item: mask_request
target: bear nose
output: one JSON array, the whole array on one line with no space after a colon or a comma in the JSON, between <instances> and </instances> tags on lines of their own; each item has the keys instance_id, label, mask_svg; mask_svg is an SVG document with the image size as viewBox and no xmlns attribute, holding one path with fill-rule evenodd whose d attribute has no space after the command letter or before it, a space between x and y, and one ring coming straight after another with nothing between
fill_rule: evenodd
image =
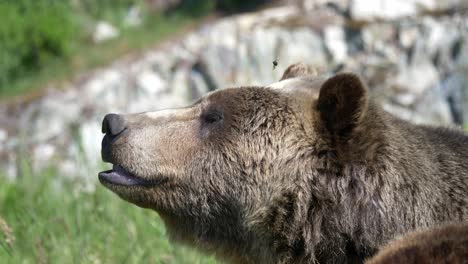
<instances>
[{"instance_id":1,"label":"bear nose","mask_svg":"<svg viewBox=\"0 0 468 264\"><path fill-rule=\"evenodd\" d=\"M125 123L123 117L117 114L110 113L112 114L107 114L104 118L102 124L102 133L103 133L110 136L116 136L120 134L126 127L125 128Z\"/></svg>"}]
</instances>

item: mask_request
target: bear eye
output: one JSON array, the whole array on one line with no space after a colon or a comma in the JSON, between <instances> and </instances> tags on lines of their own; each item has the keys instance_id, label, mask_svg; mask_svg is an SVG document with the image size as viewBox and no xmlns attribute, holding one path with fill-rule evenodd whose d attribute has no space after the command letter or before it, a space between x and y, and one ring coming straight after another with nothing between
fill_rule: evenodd
<instances>
[{"instance_id":1,"label":"bear eye","mask_svg":"<svg viewBox=\"0 0 468 264\"><path fill-rule=\"evenodd\" d=\"M223 114L217 111L211 111L207 113L202 115L202 117L203 121L209 124L217 123L223 119Z\"/></svg>"}]
</instances>

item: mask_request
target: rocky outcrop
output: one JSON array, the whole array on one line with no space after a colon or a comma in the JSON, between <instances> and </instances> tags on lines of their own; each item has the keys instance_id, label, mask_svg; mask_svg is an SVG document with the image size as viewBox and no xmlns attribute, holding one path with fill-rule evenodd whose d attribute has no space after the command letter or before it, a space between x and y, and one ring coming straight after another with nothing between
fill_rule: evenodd
<instances>
[{"instance_id":1,"label":"rocky outcrop","mask_svg":"<svg viewBox=\"0 0 468 264\"><path fill-rule=\"evenodd\" d=\"M283 71L289 64L301 61L307 62L325 74L343 70L359 72L369 83L372 95L389 111L401 117L415 122L451 125L468 121L468 79L468 16L460 1L366 1L378 6L413 5L417 8L398 9L403 13L375 7L371 13L362 0L336 1L315 0L299 2L254 13L226 18L203 26L179 40L148 51L137 58L123 59L60 88L50 87L44 96L27 103L0 106L0 166L7 177L16 178L22 163L19 157L31 160L33 170L40 170L51 164L55 164L61 177L77 177L87 182L95 178L100 162L101 118L108 112L140 112L184 105L211 90L232 86L269 84L279 79ZM273 60L278 61L278 66L273 70Z\"/></svg>"}]
</instances>

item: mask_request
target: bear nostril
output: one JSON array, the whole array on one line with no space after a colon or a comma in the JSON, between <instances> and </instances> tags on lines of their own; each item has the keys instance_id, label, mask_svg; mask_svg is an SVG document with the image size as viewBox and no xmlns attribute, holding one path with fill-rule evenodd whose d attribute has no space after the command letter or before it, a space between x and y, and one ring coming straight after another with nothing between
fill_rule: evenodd
<instances>
[{"instance_id":1,"label":"bear nostril","mask_svg":"<svg viewBox=\"0 0 468 264\"><path fill-rule=\"evenodd\" d=\"M104 117L102 125L102 133L112 136L115 136L122 132L126 127L125 128L125 123L121 115L115 114L108 114Z\"/></svg>"}]
</instances>

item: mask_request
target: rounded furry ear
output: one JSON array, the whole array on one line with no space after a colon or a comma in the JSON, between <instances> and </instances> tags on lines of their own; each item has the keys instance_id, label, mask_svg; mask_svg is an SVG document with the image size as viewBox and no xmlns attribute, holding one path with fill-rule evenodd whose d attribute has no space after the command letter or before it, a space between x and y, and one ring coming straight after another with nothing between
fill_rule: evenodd
<instances>
[{"instance_id":1,"label":"rounded furry ear","mask_svg":"<svg viewBox=\"0 0 468 264\"><path fill-rule=\"evenodd\" d=\"M358 125L365 115L368 103L367 93L367 89L361 80L357 75L350 73L341 73L332 77L325 81L320 90L317 106L317 110L319 111L321 121L327 130L332 134L340 137L344 137L350 134L354 128Z\"/></svg>"},{"instance_id":2,"label":"rounded furry ear","mask_svg":"<svg viewBox=\"0 0 468 264\"><path fill-rule=\"evenodd\" d=\"M280 80L280 81L284 80L301 76L317 76L317 71L313 68L303 63L296 63L291 65L290 65L284 72Z\"/></svg>"}]
</instances>

